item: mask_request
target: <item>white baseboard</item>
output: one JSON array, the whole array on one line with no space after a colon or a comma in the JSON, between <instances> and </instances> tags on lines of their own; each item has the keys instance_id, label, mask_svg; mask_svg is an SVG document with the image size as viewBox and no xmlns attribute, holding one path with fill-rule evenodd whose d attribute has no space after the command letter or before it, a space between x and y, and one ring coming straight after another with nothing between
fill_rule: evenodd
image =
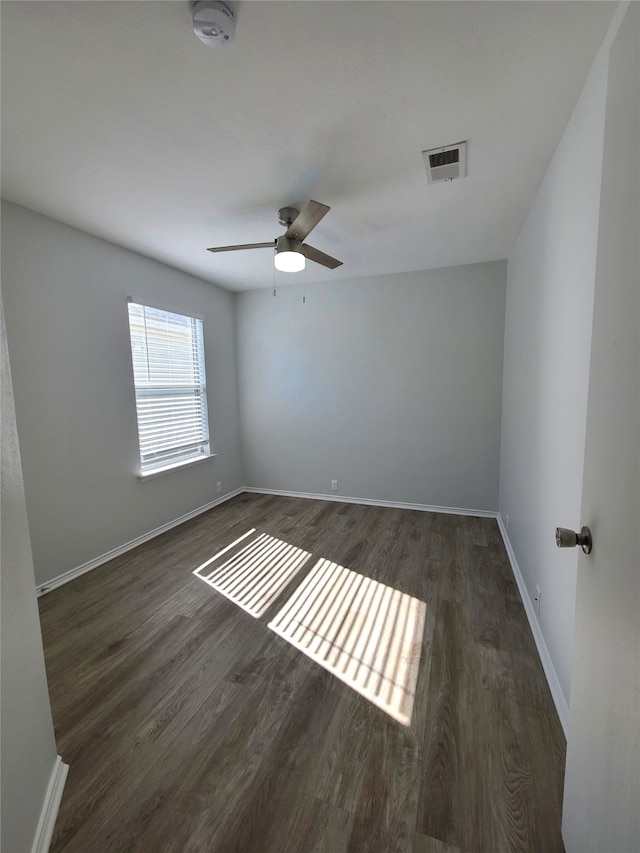
<instances>
[{"instance_id":1,"label":"white baseboard","mask_svg":"<svg viewBox=\"0 0 640 853\"><path fill-rule=\"evenodd\" d=\"M37 828L31 853L48 853L63 792L69 768L62 760L60 756L57 756L47 789Z\"/></svg>"},{"instance_id":2,"label":"white baseboard","mask_svg":"<svg viewBox=\"0 0 640 853\"><path fill-rule=\"evenodd\" d=\"M531 600L506 529L502 517L498 513L497 518L498 524L518 587L546 677L565 736L568 737L569 717L569 707L556 672Z\"/></svg>"},{"instance_id":3,"label":"white baseboard","mask_svg":"<svg viewBox=\"0 0 640 853\"><path fill-rule=\"evenodd\" d=\"M241 487L219 498L116 548L37 586L36 590L39 597L94 569L134 548L244 492L260 494L265 494L368 505L468 516L496 518L497 512L491 511L408 503L341 496L268 489L251 487Z\"/></svg>"},{"instance_id":4,"label":"white baseboard","mask_svg":"<svg viewBox=\"0 0 640 853\"><path fill-rule=\"evenodd\" d=\"M245 487L243 491L250 493L275 495L280 496L340 502L354 504L378 506L389 508L396 508L438 513L478 517L497 518L498 513L494 511L472 509L410 503L353 497L332 494L311 493L252 487Z\"/></svg>"},{"instance_id":5,"label":"white baseboard","mask_svg":"<svg viewBox=\"0 0 640 853\"><path fill-rule=\"evenodd\" d=\"M182 516L107 552L36 587L37 595L41 596L66 583L90 571L177 526L219 505L242 493L245 489L239 488Z\"/></svg>"}]
</instances>

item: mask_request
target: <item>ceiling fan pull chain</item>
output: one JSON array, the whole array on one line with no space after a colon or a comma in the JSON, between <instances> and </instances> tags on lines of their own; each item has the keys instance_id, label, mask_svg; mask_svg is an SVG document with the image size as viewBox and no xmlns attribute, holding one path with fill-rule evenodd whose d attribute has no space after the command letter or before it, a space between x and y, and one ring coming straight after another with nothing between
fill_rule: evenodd
<instances>
[{"instance_id":1,"label":"ceiling fan pull chain","mask_svg":"<svg viewBox=\"0 0 640 853\"><path fill-rule=\"evenodd\" d=\"M273 271L273 297L277 296L276 295L276 269L275 264L274 262ZM274 258L276 254L276 251L274 248Z\"/></svg>"}]
</instances>

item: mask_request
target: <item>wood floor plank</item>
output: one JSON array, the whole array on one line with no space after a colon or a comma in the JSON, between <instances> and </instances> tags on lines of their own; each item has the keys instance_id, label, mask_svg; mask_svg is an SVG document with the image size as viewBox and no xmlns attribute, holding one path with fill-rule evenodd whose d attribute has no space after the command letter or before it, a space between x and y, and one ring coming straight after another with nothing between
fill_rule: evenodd
<instances>
[{"instance_id":1,"label":"wood floor plank","mask_svg":"<svg viewBox=\"0 0 640 853\"><path fill-rule=\"evenodd\" d=\"M494 853L504 850L561 853L560 818L565 743L495 520L245 493L38 599L57 746L70 769L51 849L57 853L109 853L113 851L227 853ZM360 627L342 650L355 667L366 665L366 650L380 648L386 673L400 672L400 610L384 622L386 639L379 643L363 608L369 597L355 594L340 604L341 588L305 585L319 559L342 566L342 578L368 578L362 589L380 588L403 602L400 592L425 604L412 721L404 726L268 627L296 595L321 595L335 603L342 622L330 628L338 642ZM193 575L194 571L230 545L229 554L241 553L236 541L251 529L309 553L310 557L257 619ZM257 557L233 584L252 583L267 570ZM318 621L329 611L316 607Z\"/></svg>"},{"instance_id":2,"label":"wood floor plank","mask_svg":"<svg viewBox=\"0 0 640 853\"><path fill-rule=\"evenodd\" d=\"M273 805L273 818L270 823L269 830L264 836L260 831L257 837L245 840L241 839L238 848L246 853L281 853L288 850L298 850L310 853L347 853L353 816L348 812L336 806L298 794L293 803L289 800L276 799Z\"/></svg>"},{"instance_id":3,"label":"wood floor plank","mask_svg":"<svg viewBox=\"0 0 640 853\"><path fill-rule=\"evenodd\" d=\"M476 762L476 741L473 723L477 709L473 702L473 690L468 677L473 672L475 660L468 661L469 654L474 651L470 645L463 606L456 601L442 599L438 607L435 637L432 655L427 722L424 734L422 778L418 811L418 832L464 848L464 842L484 834L481 822L485 815L485 804L480 797L482 777Z\"/></svg>"},{"instance_id":4,"label":"wood floor plank","mask_svg":"<svg viewBox=\"0 0 640 853\"><path fill-rule=\"evenodd\" d=\"M369 756L359 800L356 808L348 850L352 853L383 853L388 850L400 853L410 853L413 848L417 815L417 804L419 793L419 748L416 742L396 737L397 729L388 726L377 734Z\"/></svg>"},{"instance_id":5,"label":"wood floor plank","mask_svg":"<svg viewBox=\"0 0 640 853\"><path fill-rule=\"evenodd\" d=\"M467 851L461 851L460 848L452 846L432 837L426 836L417 832L415 840L413 853L467 853Z\"/></svg>"}]
</instances>

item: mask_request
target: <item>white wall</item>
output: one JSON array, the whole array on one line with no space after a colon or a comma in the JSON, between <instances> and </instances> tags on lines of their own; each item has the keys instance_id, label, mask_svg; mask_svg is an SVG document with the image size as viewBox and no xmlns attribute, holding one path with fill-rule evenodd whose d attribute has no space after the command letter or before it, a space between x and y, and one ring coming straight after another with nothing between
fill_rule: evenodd
<instances>
[{"instance_id":1,"label":"white wall","mask_svg":"<svg viewBox=\"0 0 640 853\"><path fill-rule=\"evenodd\" d=\"M327 283L305 288L299 285L279 289L276 297L264 290L237 294L238 360L243 451L248 486L321 494L330 493L330 479L338 479L340 496L496 511L498 496L498 472L504 316L505 262L491 263Z\"/></svg>"},{"instance_id":2,"label":"white wall","mask_svg":"<svg viewBox=\"0 0 640 853\"><path fill-rule=\"evenodd\" d=\"M8 341L12 364L17 422L22 451L24 480L37 584L55 578L216 499L216 481L223 482L223 494L243 485L239 442L234 311L233 296L222 289L15 205L2 202L2 276ZM219 454L216 459L142 483L137 479L139 456L126 301L129 294L140 300L203 316L212 449Z\"/></svg>"},{"instance_id":3,"label":"white wall","mask_svg":"<svg viewBox=\"0 0 640 853\"><path fill-rule=\"evenodd\" d=\"M1 323L1 356L2 374L1 397L1 516L0 556L2 568L1 579L1 729L2 755L0 780L1 802L0 848L8 853L24 853L31 850L48 786L56 760L56 748L46 678L23 485L3 316Z\"/></svg>"},{"instance_id":4,"label":"white wall","mask_svg":"<svg viewBox=\"0 0 640 853\"><path fill-rule=\"evenodd\" d=\"M605 57L601 53L596 61L531 208L508 263L506 307L501 459L500 464L500 513L504 520L509 517L508 534L531 600L537 584L542 591L539 624L566 703L569 703L573 644L577 554L558 551L553 534L557 526L579 529L584 455L586 417L603 144L604 112L607 78Z\"/></svg>"}]
</instances>

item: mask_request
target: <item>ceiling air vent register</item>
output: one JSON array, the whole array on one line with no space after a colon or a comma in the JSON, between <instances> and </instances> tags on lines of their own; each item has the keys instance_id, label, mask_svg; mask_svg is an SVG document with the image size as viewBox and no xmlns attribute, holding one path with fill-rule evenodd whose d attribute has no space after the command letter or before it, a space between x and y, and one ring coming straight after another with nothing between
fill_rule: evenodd
<instances>
[{"instance_id":1,"label":"ceiling air vent register","mask_svg":"<svg viewBox=\"0 0 640 853\"><path fill-rule=\"evenodd\" d=\"M466 142L461 142L456 144L422 151L429 185L430 184L454 180L466 176Z\"/></svg>"}]
</instances>

